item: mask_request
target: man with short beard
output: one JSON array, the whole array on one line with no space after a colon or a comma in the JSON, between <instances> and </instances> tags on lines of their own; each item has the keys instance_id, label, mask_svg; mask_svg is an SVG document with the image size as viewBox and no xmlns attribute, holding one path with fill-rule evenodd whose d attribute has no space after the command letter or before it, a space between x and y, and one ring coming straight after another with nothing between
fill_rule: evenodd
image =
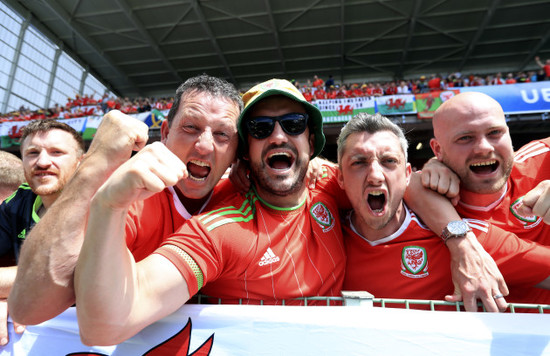
<instances>
[{"instance_id":1,"label":"man with short beard","mask_svg":"<svg viewBox=\"0 0 550 356\"><path fill-rule=\"evenodd\" d=\"M22 184L0 207L0 248L3 252L12 248L16 258L18 260L21 246L26 236L41 217L57 198L65 185L76 169L85 151L83 139L78 132L68 125L51 119L33 121L23 128L20 147L26 183Z\"/></svg>"},{"instance_id":2,"label":"man with short beard","mask_svg":"<svg viewBox=\"0 0 550 356\"><path fill-rule=\"evenodd\" d=\"M33 121L23 128L20 150L22 158L23 170L26 181L10 196L0 205L0 249L4 255L12 251L18 263L21 247L26 237L50 206L56 201L65 185L77 168L84 153L84 143L78 132L68 125L51 119ZM0 269L0 339L0 345L5 345L8 341L8 335L5 322L7 315L6 299L15 279L17 267L13 266ZM15 331L19 333L24 331L24 326L14 323Z\"/></svg>"},{"instance_id":3,"label":"man with short beard","mask_svg":"<svg viewBox=\"0 0 550 356\"><path fill-rule=\"evenodd\" d=\"M92 202L86 235L75 273L75 287L81 339L88 344L116 344L132 336L146 326L173 312L200 290L204 294L230 302L281 304L284 299L289 303L300 303L292 298L315 296L336 296L340 293L345 263L344 249L336 199L340 190L335 179L320 179L312 190L303 182L309 160L320 153L325 143L320 110L306 101L300 92L288 81L273 79L252 88L242 96L245 107L239 119L238 127L244 158L250 162L252 186L245 197L235 192L211 211L191 218L154 253L136 265L122 239L115 236L124 226L124 220L120 218L136 197L144 197L165 186L172 185L182 177L177 172L166 174L161 169L144 175L129 169L132 159L117 170L98 191Z\"/></svg>"},{"instance_id":4,"label":"man with short beard","mask_svg":"<svg viewBox=\"0 0 550 356\"><path fill-rule=\"evenodd\" d=\"M466 92L449 99L436 111L433 119L434 137L430 144L438 160L430 160L421 173L423 185L444 194L458 202L456 209L461 216L485 220L526 240L534 241L544 245L550 245L550 138L533 141L514 153L509 132L502 108L498 102L485 94L474 92ZM510 295L508 301L525 302L535 300L533 295ZM547 303L550 303L550 292L533 289L534 294L544 293L547 297Z\"/></svg>"}]
</instances>

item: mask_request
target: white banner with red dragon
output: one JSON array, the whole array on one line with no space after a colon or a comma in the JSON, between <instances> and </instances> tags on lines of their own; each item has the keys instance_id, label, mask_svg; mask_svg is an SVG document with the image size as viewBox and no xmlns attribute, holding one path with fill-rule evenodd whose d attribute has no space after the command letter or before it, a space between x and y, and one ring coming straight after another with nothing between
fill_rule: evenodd
<instances>
[{"instance_id":1,"label":"white banner with red dragon","mask_svg":"<svg viewBox=\"0 0 550 356\"><path fill-rule=\"evenodd\" d=\"M57 317L37 326L28 326L23 335L16 335L10 324L10 343L0 351L0 355L195 355L405 355L550 355L550 315L537 314L479 313L413 310L344 306L307 306L186 305L172 315L148 327L124 343L110 347L87 347L80 343L74 307Z\"/></svg>"}]
</instances>

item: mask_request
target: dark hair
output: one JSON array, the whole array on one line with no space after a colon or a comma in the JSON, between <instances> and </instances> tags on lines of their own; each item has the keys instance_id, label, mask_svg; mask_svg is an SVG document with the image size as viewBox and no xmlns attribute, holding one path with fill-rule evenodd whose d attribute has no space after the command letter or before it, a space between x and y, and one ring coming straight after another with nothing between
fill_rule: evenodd
<instances>
[{"instance_id":1,"label":"dark hair","mask_svg":"<svg viewBox=\"0 0 550 356\"><path fill-rule=\"evenodd\" d=\"M180 103L185 96L197 93L207 93L214 97L224 98L233 102L239 107L239 112L243 111L243 103L240 95L234 85L222 79L210 76L206 74L202 74L188 79L177 88L173 104L168 114L167 121L170 126L179 109Z\"/></svg>"},{"instance_id":2,"label":"dark hair","mask_svg":"<svg viewBox=\"0 0 550 356\"><path fill-rule=\"evenodd\" d=\"M341 131L337 140L337 150L338 162L341 166L342 157L346 147L347 140L351 134L365 132L372 134L382 131L388 131L394 134L398 139L406 161L407 159L408 142L401 128L386 117L378 113L374 115L371 115L364 112L361 112L352 117L341 130Z\"/></svg>"},{"instance_id":3,"label":"dark hair","mask_svg":"<svg viewBox=\"0 0 550 356\"><path fill-rule=\"evenodd\" d=\"M67 132L72 135L81 150L82 155L85 151L85 146L84 141L82 137L75 129L68 125L64 123L58 121L54 119L38 119L31 122L22 129L22 135L20 140L21 144L29 135L34 134L38 132L47 132L54 129L59 129Z\"/></svg>"}]
</instances>

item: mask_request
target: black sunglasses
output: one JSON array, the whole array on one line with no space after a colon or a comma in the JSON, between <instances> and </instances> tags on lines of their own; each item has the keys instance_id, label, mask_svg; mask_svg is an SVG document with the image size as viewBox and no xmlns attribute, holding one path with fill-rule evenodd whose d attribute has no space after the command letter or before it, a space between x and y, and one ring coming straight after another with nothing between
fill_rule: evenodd
<instances>
[{"instance_id":1,"label":"black sunglasses","mask_svg":"<svg viewBox=\"0 0 550 356\"><path fill-rule=\"evenodd\" d=\"M249 135L256 139L263 139L269 137L272 133L275 126L275 122L279 122L284 132L290 135L298 135L303 133L307 127L308 115L304 113L289 113L284 115L273 117L266 116L254 117L246 121L246 125Z\"/></svg>"}]
</instances>

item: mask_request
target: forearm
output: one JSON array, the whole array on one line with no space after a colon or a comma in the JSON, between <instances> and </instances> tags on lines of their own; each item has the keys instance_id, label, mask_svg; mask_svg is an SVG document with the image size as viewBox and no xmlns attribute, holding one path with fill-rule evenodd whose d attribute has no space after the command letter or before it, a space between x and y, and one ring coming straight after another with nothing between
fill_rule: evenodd
<instances>
[{"instance_id":1,"label":"forearm","mask_svg":"<svg viewBox=\"0 0 550 356\"><path fill-rule=\"evenodd\" d=\"M419 174L413 173L411 176L410 182L405 194L405 202L422 220L435 234L439 236L450 221L461 220L460 216L447 198L432 190L423 187ZM449 239L446 244L451 254L452 261L458 261L464 258L465 253L476 253L485 252L473 233L469 233L465 237Z\"/></svg>"},{"instance_id":2,"label":"forearm","mask_svg":"<svg viewBox=\"0 0 550 356\"><path fill-rule=\"evenodd\" d=\"M181 274L173 264L163 256L155 254L136 264L123 239L126 209L113 208L107 204L99 203L99 192L92 204L85 240L75 269L75 289L77 301L77 310L81 339L87 345L111 345L119 343L131 337L148 325L172 313L189 299L188 287Z\"/></svg>"},{"instance_id":3,"label":"forearm","mask_svg":"<svg viewBox=\"0 0 550 356\"><path fill-rule=\"evenodd\" d=\"M455 290L453 295L445 298L449 301L463 300L466 311L477 311L477 298L482 301L487 311L502 311L506 309L506 301L502 298L496 299L492 297L497 294L508 295L508 290L500 272L494 261L485 251L473 233L469 232L466 236L448 239L446 243L451 256L451 269ZM413 174L405 196L406 202L439 237L443 230L450 221L462 219L452 205L446 198L431 190L423 188L418 174Z\"/></svg>"},{"instance_id":4,"label":"forearm","mask_svg":"<svg viewBox=\"0 0 550 356\"><path fill-rule=\"evenodd\" d=\"M100 185L104 182L111 172L106 162L102 162L102 157L87 157L82 163L71 180L66 185L63 192L27 237L22 248L18 267L19 271L9 298L9 308L13 319L25 325L36 324L56 316L74 303L73 275L76 262L82 243L90 201Z\"/></svg>"},{"instance_id":5,"label":"forearm","mask_svg":"<svg viewBox=\"0 0 550 356\"><path fill-rule=\"evenodd\" d=\"M75 290L77 301L77 310L79 323L84 343L88 340L103 340L107 337L111 338L126 328L125 324L128 320L134 303L135 271L135 264L126 246L123 238L124 234L124 221L127 211L123 209L114 210L94 198L91 207L86 236L77 265L75 272Z\"/></svg>"}]
</instances>

